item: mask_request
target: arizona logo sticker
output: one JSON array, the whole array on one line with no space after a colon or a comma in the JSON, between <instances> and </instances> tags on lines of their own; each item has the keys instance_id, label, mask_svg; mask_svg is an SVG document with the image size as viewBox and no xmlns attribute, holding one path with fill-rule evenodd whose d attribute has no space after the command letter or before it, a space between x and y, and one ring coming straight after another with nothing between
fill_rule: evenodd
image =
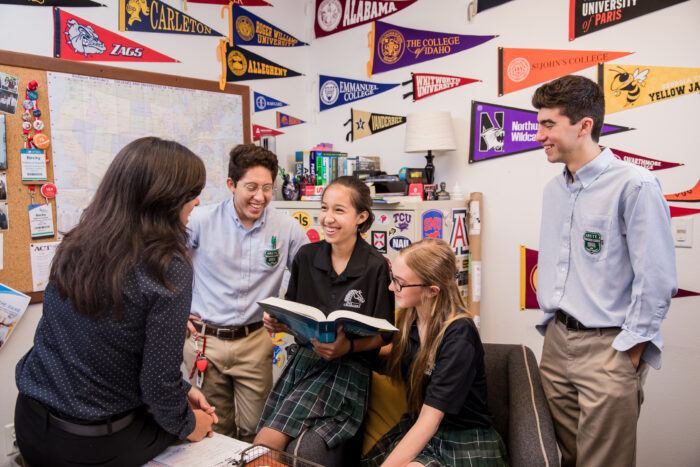
<instances>
[{"instance_id":1,"label":"arizona logo sticker","mask_svg":"<svg viewBox=\"0 0 700 467\"><path fill-rule=\"evenodd\" d=\"M537 49L506 48L498 47L498 95L500 96L593 66L628 55L632 52L588 51Z\"/></svg>"},{"instance_id":2,"label":"arizona logo sticker","mask_svg":"<svg viewBox=\"0 0 700 467\"><path fill-rule=\"evenodd\" d=\"M278 111L276 114L276 124L277 128L281 128L289 126L297 125L305 123L305 121L289 115L282 113Z\"/></svg>"},{"instance_id":3,"label":"arizona logo sticker","mask_svg":"<svg viewBox=\"0 0 700 467\"><path fill-rule=\"evenodd\" d=\"M373 113L354 109L351 109L351 118L343 124L344 126L351 125L351 129L346 136L346 141L353 141L373 134L382 131L389 129L402 124L406 122L406 116L399 116Z\"/></svg>"},{"instance_id":4,"label":"arizona logo sticker","mask_svg":"<svg viewBox=\"0 0 700 467\"><path fill-rule=\"evenodd\" d=\"M396 0L392 1L384 0L316 0L314 31L317 38L326 36L358 26L393 14L413 4L417 0Z\"/></svg>"},{"instance_id":5,"label":"arizona logo sticker","mask_svg":"<svg viewBox=\"0 0 700 467\"><path fill-rule=\"evenodd\" d=\"M259 141L260 137L269 135L273 136L285 134L283 132L268 128L256 124L252 124L253 141Z\"/></svg>"},{"instance_id":6,"label":"arizona logo sticker","mask_svg":"<svg viewBox=\"0 0 700 467\"><path fill-rule=\"evenodd\" d=\"M542 148L541 144L534 139L538 129L537 112L533 111L472 101L471 124L471 135L469 159L469 164L489 159L506 156ZM632 130L632 128L603 123L601 136Z\"/></svg>"},{"instance_id":7,"label":"arizona logo sticker","mask_svg":"<svg viewBox=\"0 0 700 467\"><path fill-rule=\"evenodd\" d=\"M130 31L185 34L207 36L224 36L199 21L159 0L119 0L119 31Z\"/></svg>"},{"instance_id":8,"label":"arizona logo sticker","mask_svg":"<svg viewBox=\"0 0 700 467\"><path fill-rule=\"evenodd\" d=\"M241 45L270 46L277 47L292 47L308 45L285 32L259 17L232 3L230 4L231 10L229 17L231 22L230 29L234 43Z\"/></svg>"},{"instance_id":9,"label":"arizona logo sticker","mask_svg":"<svg viewBox=\"0 0 700 467\"><path fill-rule=\"evenodd\" d=\"M370 60L367 64L367 76L371 77L374 73L380 73L450 55L479 45L496 37L495 35L482 36L453 34L406 28L379 21L374 21L369 36L369 46L371 50Z\"/></svg>"},{"instance_id":10,"label":"arizona logo sticker","mask_svg":"<svg viewBox=\"0 0 700 467\"><path fill-rule=\"evenodd\" d=\"M683 163L679 163L667 162L654 159L630 153L616 149L610 148L616 158L645 168L651 171L667 169L683 165Z\"/></svg>"},{"instance_id":11,"label":"arizona logo sticker","mask_svg":"<svg viewBox=\"0 0 700 467\"><path fill-rule=\"evenodd\" d=\"M258 112L266 110L273 108L277 108L287 106L288 104L254 91L254 97L253 101L254 105L254 111Z\"/></svg>"},{"instance_id":12,"label":"arizona logo sticker","mask_svg":"<svg viewBox=\"0 0 700 467\"><path fill-rule=\"evenodd\" d=\"M461 256L469 253L469 244L466 224L467 212L466 208L452 209L452 229L450 235L450 245L456 256Z\"/></svg>"},{"instance_id":13,"label":"arizona logo sticker","mask_svg":"<svg viewBox=\"0 0 700 467\"><path fill-rule=\"evenodd\" d=\"M302 74L275 63L263 57L240 47L230 45L228 39L221 39L218 46L217 51L218 58L222 65L222 74L220 77L220 86L222 90L225 86L225 82L232 82L248 80L282 78L298 76Z\"/></svg>"},{"instance_id":14,"label":"arizona logo sticker","mask_svg":"<svg viewBox=\"0 0 700 467\"><path fill-rule=\"evenodd\" d=\"M700 92L700 68L661 67L656 66L599 64L598 69L598 83L604 91L606 114L657 102L668 99Z\"/></svg>"},{"instance_id":15,"label":"arizona logo sticker","mask_svg":"<svg viewBox=\"0 0 700 467\"><path fill-rule=\"evenodd\" d=\"M319 76L319 90L320 112L338 106L373 96L397 87L400 84L384 84L343 78L323 75Z\"/></svg>"},{"instance_id":16,"label":"arizona logo sticker","mask_svg":"<svg viewBox=\"0 0 700 467\"><path fill-rule=\"evenodd\" d=\"M481 80L460 77L456 76L435 74L419 73L411 73L412 79L401 84L404 85L412 84L413 90L403 95L404 99L412 95L414 101L434 95L438 93L476 82L481 82Z\"/></svg>"},{"instance_id":17,"label":"arizona logo sticker","mask_svg":"<svg viewBox=\"0 0 700 467\"><path fill-rule=\"evenodd\" d=\"M178 62L178 61L135 42L64 11L58 8L54 8L54 57L79 61L129 61L152 62Z\"/></svg>"}]
</instances>

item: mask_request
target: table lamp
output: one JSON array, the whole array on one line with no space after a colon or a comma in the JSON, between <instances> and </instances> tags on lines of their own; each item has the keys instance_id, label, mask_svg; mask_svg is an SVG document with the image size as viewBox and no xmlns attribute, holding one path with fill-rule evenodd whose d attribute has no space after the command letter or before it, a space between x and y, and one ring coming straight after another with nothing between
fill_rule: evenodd
<instances>
[{"instance_id":1,"label":"table lamp","mask_svg":"<svg viewBox=\"0 0 700 467\"><path fill-rule=\"evenodd\" d=\"M425 173L428 184L434 184L434 173L433 156L432 151L451 151L456 149L456 144L451 115L449 111L423 111L407 115L404 152L428 152L425 156L427 162L425 168Z\"/></svg>"}]
</instances>

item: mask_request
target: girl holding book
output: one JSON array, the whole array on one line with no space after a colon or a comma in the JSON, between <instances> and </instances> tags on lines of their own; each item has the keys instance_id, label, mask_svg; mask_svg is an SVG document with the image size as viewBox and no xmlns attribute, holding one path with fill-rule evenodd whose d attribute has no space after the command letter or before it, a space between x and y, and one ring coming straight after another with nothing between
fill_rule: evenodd
<instances>
[{"instance_id":1,"label":"girl holding book","mask_svg":"<svg viewBox=\"0 0 700 467\"><path fill-rule=\"evenodd\" d=\"M487 408L487 397L483 347L477 330L456 285L456 258L449 245L442 240L427 238L403 249L393 263L390 289L394 292L398 313L398 331L394 336L387 364L387 372L394 380L406 382L409 413L370 450L362 461L365 466L445 465L496 466L507 465L507 451L501 438L492 426L492 418Z\"/></svg>"},{"instance_id":2,"label":"girl holding book","mask_svg":"<svg viewBox=\"0 0 700 467\"><path fill-rule=\"evenodd\" d=\"M329 449L321 455L324 466L343 460L342 444L357 433L365 416L371 372L370 366L380 347L388 343L382 335L359 337L346 333L339 326L335 342L323 344L312 338L309 346L301 346L287 366L269 396L262 414L255 442L284 451L292 440L301 436L320 437ZM286 299L316 307L326 314L335 310L344 309L387 320L393 324L394 300L388 289L390 272L387 262L380 253L361 238L360 234L367 231L373 220L370 192L367 186L356 177L346 176L335 180L324 189L319 220L325 235L325 240L302 246L293 262ZM289 329L265 312L263 322L269 332L283 332Z\"/></svg>"}]
</instances>

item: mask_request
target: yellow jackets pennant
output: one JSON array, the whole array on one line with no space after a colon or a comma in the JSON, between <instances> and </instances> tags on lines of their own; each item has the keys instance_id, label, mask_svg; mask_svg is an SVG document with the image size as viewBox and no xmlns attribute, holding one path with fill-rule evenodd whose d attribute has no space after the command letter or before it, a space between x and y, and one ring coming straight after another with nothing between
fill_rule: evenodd
<instances>
[{"instance_id":1,"label":"yellow jackets pennant","mask_svg":"<svg viewBox=\"0 0 700 467\"><path fill-rule=\"evenodd\" d=\"M700 92L700 68L665 67L659 66L633 65L622 65L603 63L598 66L598 81L604 92L606 107L606 113L612 113L681 96Z\"/></svg>"},{"instance_id":2,"label":"yellow jackets pennant","mask_svg":"<svg viewBox=\"0 0 700 467\"><path fill-rule=\"evenodd\" d=\"M351 118L345 122L344 126L351 124L351 129L346 136L346 141L353 141L394 127L403 124L406 120L406 116L399 116L374 113L355 109L351 109Z\"/></svg>"}]
</instances>

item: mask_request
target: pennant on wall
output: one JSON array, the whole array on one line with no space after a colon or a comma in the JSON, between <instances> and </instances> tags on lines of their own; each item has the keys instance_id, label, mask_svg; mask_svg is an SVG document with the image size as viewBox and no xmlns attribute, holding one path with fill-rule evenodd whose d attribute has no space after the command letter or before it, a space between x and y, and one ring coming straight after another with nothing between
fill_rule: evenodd
<instances>
[{"instance_id":1,"label":"pennant on wall","mask_svg":"<svg viewBox=\"0 0 700 467\"><path fill-rule=\"evenodd\" d=\"M411 73L412 79L401 84L404 85L412 84L413 91L403 94L404 99L412 95L414 101L445 91L476 82L481 82L481 80L460 77L448 75L420 73Z\"/></svg>"},{"instance_id":2,"label":"pennant on wall","mask_svg":"<svg viewBox=\"0 0 700 467\"><path fill-rule=\"evenodd\" d=\"M523 109L495 105L476 101L472 101L471 122L471 134L469 163L477 162L488 159L506 156L542 148L541 144L534 139L538 129L537 112ZM632 130L632 128L603 123L601 136Z\"/></svg>"},{"instance_id":3,"label":"pennant on wall","mask_svg":"<svg viewBox=\"0 0 700 467\"><path fill-rule=\"evenodd\" d=\"M178 61L94 24L64 11L54 6L54 57L79 61L129 61L152 62L178 62Z\"/></svg>"},{"instance_id":4,"label":"pennant on wall","mask_svg":"<svg viewBox=\"0 0 700 467\"><path fill-rule=\"evenodd\" d=\"M397 0L393 1L385 0L316 0L314 31L317 38L326 36L370 22L393 14L413 4L417 0Z\"/></svg>"},{"instance_id":5,"label":"pennant on wall","mask_svg":"<svg viewBox=\"0 0 700 467\"><path fill-rule=\"evenodd\" d=\"M700 214L700 209L684 208L680 207L670 206L670 217L672 218L677 217L681 217L689 215Z\"/></svg>"},{"instance_id":6,"label":"pennant on wall","mask_svg":"<svg viewBox=\"0 0 700 467\"><path fill-rule=\"evenodd\" d=\"M42 0L39 2L36 0L0 0L0 4L33 6L54 7L93 7L106 6L104 4L89 0Z\"/></svg>"},{"instance_id":7,"label":"pennant on wall","mask_svg":"<svg viewBox=\"0 0 700 467\"><path fill-rule=\"evenodd\" d=\"M682 2L688 0L611 0L603 1L581 0L570 0L569 25L569 40L609 27Z\"/></svg>"},{"instance_id":8,"label":"pennant on wall","mask_svg":"<svg viewBox=\"0 0 700 467\"><path fill-rule=\"evenodd\" d=\"M319 75L319 91L320 111L322 111L338 106L373 96L397 87L400 84L385 84L323 75Z\"/></svg>"},{"instance_id":9,"label":"pennant on wall","mask_svg":"<svg viewBox=\"0 0 700 467\"><path fill-rule=\"evenodd\" d=\"M406 122L406 116L399 116L373 113L354 109L351 109L351 118L343 126L351 124L351 129L346 136L346 141L353 141L394 127L402 124Z\"/></svg>"},{"instance_id":10,"label":"pennant on wall","mask_svg":"<svg viewBox=\"0 0 700 467\"><path fill-rule=\"evenodd\" d=\"M498 36L492 35L482 36L453 34L406 28L379 21L374 21L369 36L369 46L371 50L371 56L367 66L367 74L369 78L375 73L380 73L453 54L479 45Z\"/></svg>"},{"instance_id":11,"label":"pennant on wall","mask_svg":"<svg viewBox=\"0 0 700 467\"><path fill-rule=\"evenodd\" d=\"M700 293L684 289L679 288L677 292L673 297L674 298L678 298L692 296L699 296L700 294Z\"/></svg>"},{"instance_id":12,"label":"pennant on wall","mask_svg":"<svg viewBox=\"0 0 700 467\"><path fill-rule=\"evenodd\" d=\"M258 141L261 136L268 136L266 135L275 136L284 134L283 132L265 127L256 124L252 124L253 141Z\"/></svg>"},{"instance_id":13,"label":"pennant on wall","mask_svg":"<svg viewBox=\"0 0 700 467\"><path fill-rule=\"evenodd\" d=\"M119 0L119 31L131 31L184 34L208 36L223 36L223 35L188 15L158 0L141 1L135 0Z\"/></svg>"},{"instance_id":14,"label":"pennant on wall","mask_svg":"<svg viewBox=\"0 0 700 467\"><path fill-rule=\"evenodd\" d=\"M683 165L683 163L679 163L667 162L641 156L616 149L610 148L617 159L623 160L645 168L651 171L667 169Z\"/></svg>"},{"instance_id":15,"label":"pennant on wall","mask_svg":"<svg viewBox=\"0 0 700 467\"><path fill-rule=\"evenodd\" d=\"M281 128L305 123L305 121L289 115L282 113L278 111L276 114L276 127Z\"/></svg>"},{"instance_id":16,"label":"pennant on wall","mask_svg":"<svg viewBox=\"0 0 700 467\"><path fill-rule=\"evenodd\" d=\"M512 92L593 66L628 55L632 52L589 51L542 49L504 48L498 47L498 90L499 96Z\"/></svg>"},{"instance_id":17,"label":"pennant on wall","mask_svg":"<svg viewBox=\"0 0 700 467\"><path fill-rule=\"evenodd\" d=\"M288 104L254 91L254 111L258 112L273 108L277 108L287 106Z\"/></svg>"},{"instance_id":18,"label":"pennant on wall","mask_svg":"<svg viewBox=\"0 0 700 467\"><path fill-rule=\"evenodd\" d=\"M212 4L228 6L232 2L237 5L246 6L271 6L273 5L264 0L185 0L185 3L189 2L194 3Z\"/></svg>"},{"instance_id":19,"label":"pennant on wall","mask_svg":"<svg viewBox=\"0 0 700 467\"><path fill-rule=\"evenodd\" d=\"M221 39L217 48L218 59L222 64L222 74L220 77L220 86L222 90L227 82L260 79L283 78L287 77L300 76L301 74L271 61L254 53L234 45L229 45L228 39Z\"/></svg>"},{"instance_id":20,"label":"pennant on wall","mask_svg":"<svg viewBox=\"0 0 700 467\"><path fill-rule=\"evenodd\" d=\"M673 194L668 195L664 195L665 199L669 201L690 202L696 202L700 201L700 179L697 184L692 188L688 190L681 192Z\"/></svg>"},{"instance_id":21,"label":"pennant on wall","mask_svg":"<svg viewBox=\"0 0 700 467\"><path fill-rule=\"evenodd\" d=\"M700 68L692 68L628 65L599 64L598 69L598 82L604 92L606 113L611 113L676 97L700 92Z\"/></svg>"},{"instance_id":22,"label":"pennant on wall","mask_svg":"<svg viewBox=\"0 0 700 467\"><path fill-rule=\"evenodd\" d=\"M292 47L308 45L308 44L299 40L268 22L235 4L230 4L232 9L229 16L231 23L230 28L234 43L241 45L269 46L280 47Z\"/></svg>"}]
</instances>

